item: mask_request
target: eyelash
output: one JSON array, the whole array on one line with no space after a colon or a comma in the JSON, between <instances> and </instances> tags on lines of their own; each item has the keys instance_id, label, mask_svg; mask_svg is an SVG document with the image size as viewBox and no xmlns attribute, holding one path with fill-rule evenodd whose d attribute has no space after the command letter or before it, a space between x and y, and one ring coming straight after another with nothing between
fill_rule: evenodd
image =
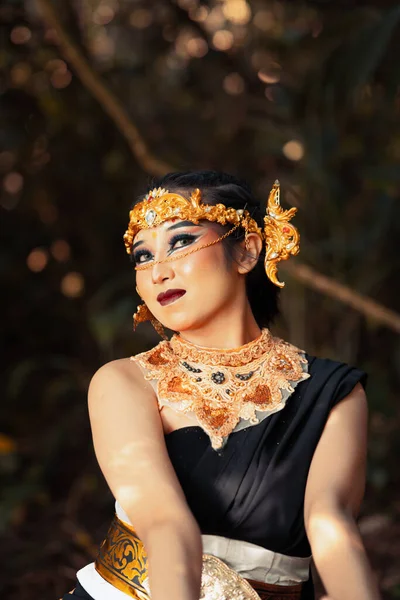
<instances>
[{"instance_id":1,"label":"eyelash","mask_svg":"<svg viewBox=\"0 0 400 600\"><path fill-rule=\"evenodd\" d=\"M172 237L170 241L170 245L172 248L176 242L187 239L191 241L191 242L195 240L197 236L195 236L191 234L185 233L181 233L183 234L177 234ZM140 261L140 258L143 256L152 254L149 251L142 249L134 253L134 257L133 255L135 265L136 264L140 264L142 262L147 262L145 261ZM191 244L186 244L189 245ZM185 246L180 246L183 247Z\"/></svg>"}]
</instances>

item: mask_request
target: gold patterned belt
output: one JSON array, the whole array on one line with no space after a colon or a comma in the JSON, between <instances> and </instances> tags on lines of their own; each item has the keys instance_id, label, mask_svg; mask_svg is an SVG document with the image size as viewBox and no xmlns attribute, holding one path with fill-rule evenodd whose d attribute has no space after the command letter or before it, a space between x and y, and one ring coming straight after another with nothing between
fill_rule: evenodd
<instances>
[{"instance_id":1,"label":"gold patterned belt","mask_svg":"<svg viewBox=\"0 0 400 600\"><path fill-rule=\"evenodd\" d=\"M108 531L107 536L101 545L95 564L95 568L101 577L118 589L136 600L150 600L148 581L147 556L143 544L132 527L122 521L115 515ZM202 600L258 600L300 600L302 584L286 586L265 583L245 579L218 558L208 554L203 554L202 581Z\"/></svg>"}]
</instances>

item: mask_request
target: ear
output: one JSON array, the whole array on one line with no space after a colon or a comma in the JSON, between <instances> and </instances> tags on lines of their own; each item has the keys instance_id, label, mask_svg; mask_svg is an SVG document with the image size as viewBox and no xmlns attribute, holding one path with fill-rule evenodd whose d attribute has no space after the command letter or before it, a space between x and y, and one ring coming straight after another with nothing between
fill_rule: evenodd
<instances>
[{"instance_id":1,"label":"ear","mask_svg":"<svg viewBox=\"0 0 400 600\"><path fill-rule=\"evenodd\" d=\"M246 249L244 240L240 243L237 261L238 265L238 272L241 274L245 274L251 271L255 266L257 264L258 258L262 250L262 245L263 243L260 237L257 233L249 233L247 239L247 249Z\"/></svg>"}]
</instances>

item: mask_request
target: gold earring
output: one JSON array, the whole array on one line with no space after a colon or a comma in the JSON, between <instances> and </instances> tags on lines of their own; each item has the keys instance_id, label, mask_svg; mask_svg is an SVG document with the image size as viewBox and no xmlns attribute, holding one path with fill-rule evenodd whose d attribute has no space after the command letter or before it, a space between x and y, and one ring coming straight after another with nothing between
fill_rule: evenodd
<instances>
[{"instance_id":1,"label":"gold earring","mask_svg":"<svg viewBox=\"0 0 400 600\"><path fill-rule=\"evenodd\" d=\"M161 323L156 319L149 309L145 303L138 305L136 312L133 315L133 330L135 331L138 324L145 322L149 320L156 331L164 340L168 340L163 327ZM141 297L136 286L136 291L141 299Z\"/></svg>"}]
</instances>

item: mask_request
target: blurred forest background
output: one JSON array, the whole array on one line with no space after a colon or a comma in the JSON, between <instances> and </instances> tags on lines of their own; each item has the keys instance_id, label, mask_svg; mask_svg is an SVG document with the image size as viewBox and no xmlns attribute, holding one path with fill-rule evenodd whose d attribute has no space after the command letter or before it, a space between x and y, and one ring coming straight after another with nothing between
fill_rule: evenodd
<instances>
[{"instance_id":1,"label":"blurred forest background","mask_svg":"<svg viewBox=\"0 0 400 600\"><path fill-rule=\"evenodd\" d=\"M159 338L147 323L132 334L132 315L138 302L133 273L122 242L131 202L151 185L151 176L173 170L204 168L225 170L246 178L264 203L274 179L280 178L284 205L299 206L296 224L302 233L302 253L279 271L287 284L282 294L282 316L272 330L314 354L354 363L369 372L370 437L367 491L359 523L384 599L400 598L400 449L398 396L400 356L399 340L400 134L400 4L391 2L283 2L268 0L3 0L0 7L0 170L2 362L0 448L1 598L11 600L56 599L73 586L76 570L92 559L112 517L112 499L93 456L85 394L92 374L101 364L151 347Z\"/></svg>"}]
</instances>

